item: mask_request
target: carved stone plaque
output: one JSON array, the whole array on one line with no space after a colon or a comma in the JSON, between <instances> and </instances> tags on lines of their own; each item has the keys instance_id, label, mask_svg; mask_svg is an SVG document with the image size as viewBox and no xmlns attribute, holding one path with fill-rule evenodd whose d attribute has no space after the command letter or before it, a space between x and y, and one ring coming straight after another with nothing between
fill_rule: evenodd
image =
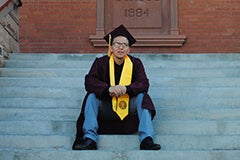
<instances>
[{"instance_id":1,"label":"carved stone plaque","mask_svg":"<svg viewBox=\"0 0 240 160\"><path fill-rule=\"evenodd\" d=\"M112 10L113 10L112 14L113 26L117 26L120 24L125 24L130 28L162 28L162 0L142 0L134 1L118 0L112 1Z\"/></svg>"},{"instance_id":2,"label":"carved stone plaque","mask_svg":"<svg viewBox=\"0 0 240 160\"><path fill-rule=\"evenodd\" d=\"M105 10L105 18L106 16L105 22L106 30L109 31L123 23L130 31L132 33L136 35L137 34L145 35L150 34L169 34L170 32L170 13L169 15L170 8L170 4L168 0L113 0L107 2Z\"/></svg>"}]
</instances>

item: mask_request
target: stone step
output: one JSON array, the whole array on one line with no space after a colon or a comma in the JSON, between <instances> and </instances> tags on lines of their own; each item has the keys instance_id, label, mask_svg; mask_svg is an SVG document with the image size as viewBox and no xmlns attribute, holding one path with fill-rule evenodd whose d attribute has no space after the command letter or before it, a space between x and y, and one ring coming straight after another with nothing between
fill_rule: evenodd
<instances>
[{"instance_id":1,"label":"stone step","mask_svg":"<svg viewBox=\"0 0 240 160\"><path fill-rule=\"evenodd\" d=\"M47 54L40 53L42 54L34 53L12 53L14 54L9 54L9 60L37 60L41 61L56 60L60 60L69 61L67 60L74 61L86 61L91 60L91 61L95 59L97 57L99 57L105 54L71 54L67 53L65 54L45 53ZM234 56L233 54L232 56Z\"/></svg>"},{"instance_id":2,"label":"stone step","mask_svg":"<svg viewBox=\"0 0 240 160\"><path fill-rule=\"evenodd\" d=\"M197 97L193 97L176 99L175 97L171 97L167 98L154 98L152 99L154 103L157 108L180 108L178 109L187 108L213 108L217 109L222 108L239 108L240 104L240 99L238 98L213 98L209 99L208 97L204 97L200 99ZM27 98L15 97L0 97L0 106L3 108L36 108L34 109L43 108L80 108L83 100L83 97L71 98L31 98L25 97Z\"/></svg>"},{"instance_id":3,"label":"stone step","mask_svg":"<svg viewBox=\"0 0 240 160\"><path fill-rule=\"evenodd\" d=\"M219 136L213 135L215 136L207 135L208 136L200 135L157 135L154 139L155 143L160 143L162 147L162 150L240 150L240 143L239 136L225 136L223 135ZM73 141L73 137L59 135L49 136L22 136L4 135L0 137L1 145L0 143L0 148L7 149L23 149L27 150L32 149L34 150L45 149L70 150ZM139 150L139 142L138 135L100 135L98 142L98 149L101 150L123 151L134 150Z\"/></svg>"},{"instance_id":4,"label":"stone step","mask_svg":"<svg viewBox=\"0 0 240 160\"><path fill-rule=\"evenodd\" d=\"M239 68L240 64L236 61L228 61L230 60L222 61L217 61L213 64L212 61L189 61L187 60L183 61L179 61L165 60L160 58L151 60L145 59L143 57L142 61L146 69L147 68L151 68L168 69L183 68L181 69L196 68L207 69L211 69L218 68L216 69L229 68ZM89 69L94 60L94 58L90 59L92 60L51 60L53 59L45 60L12 60L10 59L5 61L5 67L8 68L85 68Z\"/></svg>"},{"instance_id":5,"label":"stone step","mask_svg":"<svg viewBox=\"0 0 240 160\"><path fill-rule=\"evenodd\" d=\"M161 76L159 77L151 77L151 79L149 79L151 87L153 86L162 87L173 87L177 88L184 87L205 87L209 88L226 87L240 87L240 82L239 84L240 78L240 77L200 77L196 78L192 77L178 78Z\"/></svg>"},{"instance_id":6,"label":"stone step","mask_svg":"<svg viewBox=\"0 0 240 160\"><path fill-rule=\"evenodd\" d=\"M155 120L153 121L155 133L157 135L205 135L205 136L209 135L214 136L214 135L219 136L223 135L228 136L240 136L240 120L163 120L159 121ZM0 135L22 135L20 136L29 135L33 135L38 136L45 135L43 136L53 135L51 136L57 135L61 135L73 137L76 130L76 121L72 120L73 121L66 121L38 120L40 121L35 120L31 120L27 121L23 120L12 120L4 120L0 121Z\"/></svg>"},{"instance_id":7,"label":"stone step","mask_svg":"<svg viewBox=\"0 0 240 160\"><path fill-rule=\"evenodd\" d=\"M224 87L224 88L229 87L240 87L240 77L233 78L229 77L217 78L185 78L175 78L155 77L151 77L151 79L149 79L151 87L173 87L177 88L188 87L205 87L209 88ZM53 87L62 88L72 88L79 87L83 89L84 89L84 76L80 77L52 77L54 78L47 77L43 78L27 77L0 77L0 87L8 86L29 87L44 87L55 88Z\"/></svg>"},{"instance_id":8,"label":"stone step","mask_svg":"<svg viewBox=\"0 0 240 160\"><path fill-rule=\"evenodd\" d=\"M238 62L239 61L227 61L229 60L223 61L218 61L214 62L206 60L207 61L190 61L192 60L178 61L166 60L162 59L148 60L143 59L142 61L146 69L150 68L167 69L213 69L234 68L238 67L239 69L240 65Z\"/></svg>"},{"instance_id":9,"label":"stone step","mask_svg":"<svg viewBox=\"0 0 240 160\"><path fill-rule=\"evenodd\" d=\"M236 150L231 150L227 151L221 150L215 150L207 151L203 150L197 151L183 151L175 150L167 151L169 150L151 151L137 151L139 150L121 151L116 150L114 151L103 150L91 151L82 151L60 150L43 150L31 151L7 150L5 151L0 151L1 160L8 160L12 159L25 160L47 160L51 159L64 160L77 160L75 159L82 160L144 160L148 159L155 160L188 160L192 159L197 160L239 160L240 155L240 151Z\"/></svg>"},{"instance_id":10,"label":"stone step","mask_svg":"<svg viewBox=\"0 0 240 160\"><path fill-rule=\"evenodd\" d=\"M184 97L177 99L174 97L170 98L172 97L167 98L158 97L156 98L152 98L154 103L157 108L176 108L180 109L185 108L212 108L216 109L223 108L239 108L240 104L240 99L238 98L213 98L203 97L200 99L197 97L184 98ZM83 100L83 97L76 97L68 98L70 97L60 98L50 98L43 97L37 98L33 98L25 97L27 98L15 97L0 97L0 108L20 108L18 109L25 108L39 109L48 108L80 108Z\"/></svg>"},{"instance_id":11,"label":"stone step","mask_svg":"<svg viewBox=\"0 0 240 160\"><path fill-rule=\"evenodd\" d=\"M42 97L38 98L32 98L26 97L28 98L14 97L10 98L5 97L1 97L0 100L0 108L19 108L19 109L23 108L42 109L47 108L45 109L56 108L67 108L65 109L71 108L75 108L79 109L81 106L81 102L82 104L83 97L81 97L75 98L77 97L71 98L46 98Z\"/></svg>"},{"instance_id":12,"label":"stone step","mask_svg":"<svg viewBox=\"0 0 240 160\"><path fill-rule=\"evenodd\" d=\"M69 77L51 78L30 78L26 77L22 78L14 77L0 77L0 87L9 86L25 87L29 87L36 88L34 87L53 88L82 88L84 91L84 78L82 77L77 77L73 78Z\"/></svg>"},{"instance_id":13,"label":"stone step","mask_svg":"<svg viewBox=\"0 0 240 160\"><path fill-rule=\"evenodd\" d=\"M184 88L178 87L180 88L172 87L157 87L153 88L150 88L149 90L149 94L154 98L155 98L159 97L166 98L172 97L170 98L177 97L181 98L186 97L184 98L198 97L199 99L199 100L204 97L215 98L236 98L240 96L240 88L234 87L236 88L230 87L225 87L227 88L221 87L213 88L209 88L203 87L205 88L199 87L182 87Z\"/></svg>"},{"instance_id":14,"label":"stone step","mask_svg":"<svg viewBox=\"0 0 240 160\"><path fill-rule=\"evenodd\" d=\"M160 79L161 77L170 78L222 78L231 77L231 78L235 77L240 77L239 73L240 71L238 68L234 68L212 69L174 69L166 69L150 68L146 68L146 72L149 78L149 79L158 77Z\"/></svg>"},{"instance_id":15,"label":"stone step","mask_svg":"<svg viewBox=\"0 0 240 160\"><path fill-rule=\"evenodd\" d=\"M8 98L9 97L28 98L73 98L82 97L85 95L85 91L80 88L33 88L15 87L2 87L0 91L0 97L4 97Z\"/></svg>"},{"instance_id":16,"label":"stone step","mask_svg":"<svg viewBox=\"0 0 240 160\"><path fill-rule=\"evenodd\" d=\"M173 61L204 61L202 62L210 61L214 62L221 61L239 61L240 57L240 55L238 54L229 54L231 53L223 54L219 54L211 53L213 54L208 53L204 54L190 54L192 53L184 54L150 54L146 53L148 54L131 54L135 56L136 56L141 59L146 60L154 60L159 59Z\"/></svg>"},{"instance_id":17,"label":"stone step","mask_svg":"<svg viewBox=\"0 0 240 160\"><path fill-rule=\"evenodd\" d=\"M224 78L228 77L235 78L240 78L240 73L239 75L240 70L238 68L234 68L212 69L166 69L150 68L146 68L146 72L149 79L154 78L158 78L160 79L161 77L168 78ZM64 68L60 69L54 68L56 69L48 68L1 68L0 72L0 76L3 77L32 77L45 78L50 77L48 78L59 77L83 77L87 74L89 69L83 68L70 68L68 69Z\"/></svg>"},{"instance_id":18,"label":"stone step","mask_svg":"<svg viewBox=\"0 0 240 160\"><path fill-rule=\"evenodd\" d=\"M132 53L131 55L135 56L146 61L159 59L173 61L215 61L213 62L220 61L239 61L240 59L240 55L238 54L229 54L231 53L223 54L216 54L212 53L202 54L190 54L192 53L184 54L153 54L149 53L145 54L139 53L141 54ZM75 60L77 61L82 60L84 61L89 60L93 60L97 57L102 57L100 56L106 55L106 53L92 54L91 53L85 54L73 54L65 53L67 54L62 54L46 53L48 54L26 53L27 54L22 53L18 54L19 53L12 53L10 54L9 55L9 59L14 60Z\"/></svg>"},{"instance_id":19,"label":"stone step","mask_svg":"<svg viewBox=\"0 0 240 160\"><path fill-rule=\"evenodd\" d=\"M87 74L88 70L88 69L75 68L65 69L66 68L58 69L51 69L45 68L47 69L37 68L2 68L0 71L0 77L18 77L41 78L45 78L64 77L69 77L76 78L83 77Z\"/></svg>"},{"instance_id":20,"label":"stone step","mask_svg":"<svg viewBox=\"0 0 240 160\"><path fill-rule=\"evenodd\" d=\"M172 97L165 97L153 98L153 101L157 108L180 108L178 109L187 108L213 108L217 109L222 108L239 108L240 104L240 99L238 98L233 98L231 97L227 98L203 97L197 97L191 96L193 97L178 97L180 98Z\"/></svg>"},{"instance_id":21,"label":"stone step","mask_svg":"<svg viewBox=\"0 0 240 160\"><path fill-rule=\"evenodd\" d=\"M153 87L149 89L149 93L153 99L161 97L165 99L177 97L182 98L189 98L198 97L199 99L208 97L209 98L238 98L240 95L240 87L225 87L209 88L203 87L197 88L199 87L178 87L180 88L172 87ZM30 87L16 87L12 86L14 87L1 87L0 93L0 97L11 98L17 97L22 98L73 98L84 97L84 96L86 92L82 87L68 88L44 88L40 87L34 88Z\"/></svg>"},{"instance_id":22,"label":"stone step","mask_svg":"<svg viewBox=\"0 0 240 160\"><path fill-rule=\"evenodd\" d=\"M187 108L179 109L175 108L171 109L167 108L161 108L156 110L158 115L156 118L156 120L199 120L239 120L240 118L240 108L220 108L216 109L212 108Z\"/></svg>"},{"instance_id":23,"label":"stone step","mask_svg":"<svg viewBox=\"0 0 240 160\"><path fill-rule=\"evenodd\" d=\"M155 118L156 121L169 120L200 120L198 121L205 120L227 120L239 120L240 118L240 108L220 108L216 109L212 108L184 108L180 109L176 108L157 108L157 115ZM70 108L71 109L61 108L50 109L46 108L39 109L31 108L21 108L23 109L15 108L0 108L0 120L2 121L11 120L30 121L34 120L53 121L76 121L80 111L80 109Z\"/></svg>"},{"instance_id":24,"label":"stone step","mask_svg":"<svg viewBox=\"0 0 240 160\"><path fill-rule=\"evenodd\" d=\"M26 60L7 60L5 64L5 67L8 68L85 68L89 69L90 65L92 64L94 59L92 60L86 61L80 60L82 61L70 60L72 61L64 60L44 60L30 60L32 61Z\"/></svg>"}]
</instances>

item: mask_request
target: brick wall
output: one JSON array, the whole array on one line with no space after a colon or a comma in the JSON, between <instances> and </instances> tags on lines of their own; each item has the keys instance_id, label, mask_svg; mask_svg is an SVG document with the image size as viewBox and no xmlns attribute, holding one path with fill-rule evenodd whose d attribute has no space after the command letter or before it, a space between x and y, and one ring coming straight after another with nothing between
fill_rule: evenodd
<instances>
[{"instance_id":1,"label":"brick wall","mask_svg":"<svg viewBox=\"0 0 240 160\"><path fill-rule=\"evenodd\" d=\"M95 50L89 42L89 36L95 32L96 6L96 0L30 0L23 0L23 5L20 12L21 28L20 32L21 52L70 52L74 53L83 52L94 52Z\"/></svg>"},{"instance_id":2,"label":"brick wall","mask_svg":"<svg viewBox=\"0 0 240 160\"><path fill-rule=\"evenodd\" d=\"M89 36L95 34L96 20L96 0L22 0L23 5L20 11L20 36L21 52L27 52L42 53L46 52L50 53L99 53L106 52L106 48L93 47L89 40ZM179 23L180 33L188 36L187 40L183 47L141 47L132 48L132 52L141 53L223 53L240 53L240 0L179 0L178 2L179 12Z\"/></svg>"},{"instance_id":3,"label":"brick wall","mask_svg":"<svg viewBox=\"0 0 240 160\"><path fill-rule=\"evenodd\" d=\"M225 52L229 53L234 52L240 52L240 28L239 30L240 23L240 1L238 0L185 0L180 0L179 7L180 20L179 20L181 32L188 36L188 40L183 50L186 52Z\"/></svg>"}]
</instances>

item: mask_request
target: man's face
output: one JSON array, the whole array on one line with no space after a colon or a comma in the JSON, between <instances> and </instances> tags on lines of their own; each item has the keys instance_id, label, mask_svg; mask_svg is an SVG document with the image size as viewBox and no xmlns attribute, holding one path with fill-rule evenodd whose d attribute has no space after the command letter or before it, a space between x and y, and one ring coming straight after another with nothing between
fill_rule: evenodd
<instances>
[{"instance_id":1,"label":"man's face","mask_svg":"<svg viewBox=\"0 0 240 160\"><path fill-rule=\"evenodd\" d=\"M123 59L125 55L127 55L130 51L129 43L127 38L123 36L117 36L119 37L115 37L113 40L113 42L111 48L111 52L113 53L114 57L118 58L119 59Z\"/></svg>"}]
</instances>

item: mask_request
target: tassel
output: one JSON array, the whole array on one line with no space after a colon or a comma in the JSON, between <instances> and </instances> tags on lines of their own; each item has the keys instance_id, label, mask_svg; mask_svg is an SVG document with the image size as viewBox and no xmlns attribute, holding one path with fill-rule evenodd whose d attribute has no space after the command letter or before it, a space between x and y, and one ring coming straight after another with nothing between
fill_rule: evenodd
<instances>
[{"instance_id":1,"label":"tassel","mask_svg":"<svg viewBox=\"0 0 240 160\"><path fill-rule=\"evenodd\" d=\"M108 57L110 57L111 53L111 34L109 34L109 38L108 47Z\"/></svg>"}]
</instances>

